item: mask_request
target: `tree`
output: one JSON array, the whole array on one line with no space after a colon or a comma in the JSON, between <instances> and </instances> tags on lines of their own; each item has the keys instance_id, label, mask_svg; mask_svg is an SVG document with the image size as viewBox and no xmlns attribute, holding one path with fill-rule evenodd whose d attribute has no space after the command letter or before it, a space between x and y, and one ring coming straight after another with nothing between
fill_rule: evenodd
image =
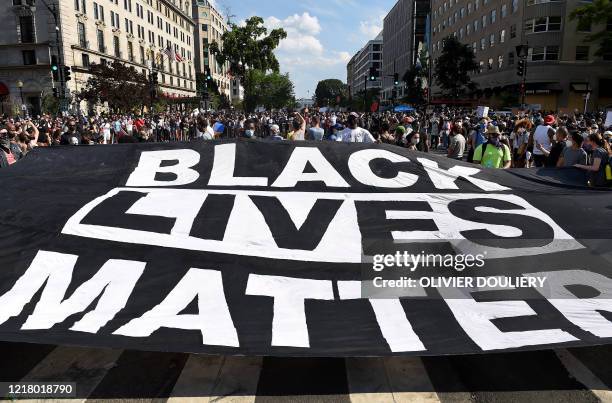
<instances>
[{"instance_id":1,"label":"tree","mask_svg":"<svg viewBox=\"0 0 612 403\"><path fill-rule=\"evenodd\" d=\"M327 79L318 82L315 93L315 101L317 105L321 107L328 106L337 106L345 103L348 96L348 86L338 79Z\"/></svg>"},{"instance_id":2,"label":"tree","mask_svg":"<svg viewBox=\"0 0 612 403\"><path fill-rule=\"evenodd\" d=\"M407 88L407 95L403 99L405 102L417 104L422 104L427 102L424 90L429 86L428 80L429 64L429 55L427 49L423 48L420 52L417 64L406 72L403 78Z\"/></svg>"},{"instance_id":3,"label":"tree","mask_svg":"<svg viewBox=\"0 0 612 403\"><path fill-rule=\"evenodd\" d=\"M151 104L150 84L146 75L138 71L132 66L127 66L116 60L109 64L92 64L89 71L90 75L84 89L77 94L78 100L86 100L92 105L98 104L106 102L115 110L121 112L130 112L138 109L142 110L145 105Z\"/></svg>"},{"instance_id":4,"label":"tree","mask_svg":"<svg viewBox=\"0 0 612 403\"><path fill-rule=\"evenodd\" d=\"M246 87L245 78L247 70L256 69L266 72L268 71L279 72L279 63L273 52L282 39L288 37L286 31L281 28L272 30L269 34L262 18L257 16L253 16L246 20L245 25L230 24L231 30L226 31L222 36L221 43L223 43L222 48L215 40L209 45L209 52L216 57L216 61L221 65L228 63L231 74L240 80L241 84Z\"/></svg>"},{"instance_id":5,"label":"tree","mask_svg":"<svg viewBox=\"0 0 612 403\"><path fill-rule=\"evenodd\" d=\"M263 71L258 69L248 70L245 79L246 84L245 89L244 106L247 111L252 111L259 106L263 106L269 109L279 109L290 106L295 102L294 90L294 86L288 74L282 74L275 72L267 74Z\"/></svg>"},{"instance_id":6,"label":"tree","mask_svg":"<svg viewBox=\"0 0 612 403\"><path fill-rule=\"evenodd\" d=\"M455 37L449 36L443 40L443 49L441 54L436 61L434 72L435 78L446 95L457 98L468 90L475 90L475 84L471 81L470 74L478 69L478 65L476 61L472 48L459 42Z\"/></svg>"},{"instance_id":7,"label":"tree","mask_svg":"<svg viewBox=\"0 0 612 403\"><path fill-rule=\"evenodd\" d=\"M612 0L594 0L592 3L581 6L572 11L570 15L570 20L578 20L578 28L585 27L591 27L592 24L603 24L603 29L598 32L590 34L585 38L588 42L598 42L599 46L596 55L603 57L607 60L612 57L612 31L608 28L612 20Z\"/></svg>"}]
</instances>

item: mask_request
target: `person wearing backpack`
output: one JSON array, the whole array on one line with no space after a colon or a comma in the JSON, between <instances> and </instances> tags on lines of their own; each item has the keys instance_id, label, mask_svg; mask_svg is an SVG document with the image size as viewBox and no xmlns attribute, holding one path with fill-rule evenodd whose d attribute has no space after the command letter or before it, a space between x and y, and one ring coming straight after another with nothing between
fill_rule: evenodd
<instances>
[{"instance_id":1,"label":"person wearing backpack","mask_svg":"<svg viewBox=\"0 0 612 403\"><path fill-rule=\"evenodd\" d=\"M485 143L477 147L474 153L473 162L487 168L502 169L507 169L511 167L512 160L509 147L500 141L501 133L498 127L491 124L487 129L487 133L489 140Z\"/></svg>"}]
</instances>

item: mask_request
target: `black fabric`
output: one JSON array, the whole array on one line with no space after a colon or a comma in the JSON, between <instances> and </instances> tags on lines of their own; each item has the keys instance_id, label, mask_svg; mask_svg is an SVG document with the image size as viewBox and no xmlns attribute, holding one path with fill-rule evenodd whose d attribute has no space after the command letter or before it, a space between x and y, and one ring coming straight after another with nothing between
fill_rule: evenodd
<instances>
[{"instance_id":1,"label":"black fabric","mask_svg":"<svg viewBox=\"0 0 612 403\"><path fill-rule=\"evenodd\" d=\"M362 280L369 264L360 254L372 255L399 249L415 253L437 251L461 253L451 236L397 243L393 237L447 230L470 242L511 253L488 258L484 271L414 272L413 278L432 276L523 276L530 273L578 270L609 279L612 262L612 192L588 189L576 177L578 170L485 170L470 164L387 145L235 140L163 144L126 144L111 146L37 148L16 164L0 172L0 340L133 349L220 354L286 356L344 356L435 355L477 353L492 350L460 321L441 290L427 288L425 296L400 299L405 318L393 317L388 326L407 320L424 348L399 348L381 326L385 313L367 299L347 294L348 282ZM224 324L198 321L197 316L216 317L225 305L202 305L196 297L177 314L194 316L185 321L197 329L183 329L169 324L142 336L124 336L115 332L162 304L188 273L219 273L223 294L238 338L235 346L228 339L205 342ZM532 289L506 290L472 294L475 303L490 301L524 301L534 314L520 312L488 321L501 333L559 329L575 339L561 343L551 341L498 348L507 351L610 343L612 338L599 336L568 319L545 298ZM47 325L34 321L57 316L61 309L37 316L39 301L51 301L58 283L49 281L32 291L15 293L17 281L29 272L35 257L45 253L77 256L67 289L59 298L64 307L75 306L78 292L93 296L90 303L58 322ZM118 277L131 273L128 261L145 264L124 305L95 332L71 329L93 311L106 312L110 304L103 292L86 294L86 285L111 259L124 267ZM186 184L161 186L178 176L164 172L152 173L156 186L127 186L145 152L180 150L199 154L199 162L191 168L199 174ZM273 329L279 319L289 319L278 299L258 293L254 279L282 279L266 292L282 292L293 279L321 283L323 296L306 300L292 307L286 339ZM322 156L333 172L316 179L325 164L315 157L288 175L290 157L304 151ZM400 177L389 187L373 186L365 177L368 172L386 183L399 175L414 175L414 184ZM234 166L217 160L224 147L236 145ZM356 153L375 150L383 156L366 164L357 163ZM244 179L242 186L210 182L220 175ZM301 317L303 311L307 327L306 345L299 345ZM180 157L170 157L159 164L161 171L177 166ZM508 189L486 191L475 179ZM311 283L301 283L286 299L309 289ZM61 268L46 260L59 279ZM23 306L14 307L19 297L28 294ZM599 295L593 287L587 287L586 297ZM468 171L473 179L452 177ZM293 178L312 178L289 185Z\"/></svg>"}]
</instances>

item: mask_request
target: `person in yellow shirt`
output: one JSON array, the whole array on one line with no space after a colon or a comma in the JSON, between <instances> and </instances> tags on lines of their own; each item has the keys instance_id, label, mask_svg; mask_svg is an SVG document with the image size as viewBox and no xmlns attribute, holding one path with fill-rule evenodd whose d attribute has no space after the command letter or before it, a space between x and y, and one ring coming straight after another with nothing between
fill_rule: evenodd
<instances>
[{"instance_id":1,"label":"person in yellow shirt","mask_svg":"<svg viewBox=\"0 0 612 403\"><path fill-rule=\"evenodd\" d=\"M474 153L473 162L487 168L502 169L507 169L511 167L511 156L510 149L500 141L501 134L497 126L490 125L487 129L487 133L489 140L485 143L477 147Z\"/></svg>"}]
</instances>

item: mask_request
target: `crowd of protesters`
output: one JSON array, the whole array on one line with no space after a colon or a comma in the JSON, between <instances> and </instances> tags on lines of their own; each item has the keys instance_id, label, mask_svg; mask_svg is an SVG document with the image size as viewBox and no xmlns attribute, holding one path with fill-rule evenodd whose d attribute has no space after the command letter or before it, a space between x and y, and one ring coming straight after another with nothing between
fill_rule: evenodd
<instances>
[{"instance_id":1,"label":"crowd of protesters","mask_svg":"<svg viewBox=\"0 0 612 403\"><path fill-rule=\"evenodd\" d=\"M153 116L120 115L80 116L53 116L45 115L30 119L4 117L0 119L0 168L8 166L23 158L32 148L65 145L87 145L145 142L190 141L240 137L270 141L323 141L384 143L406 148L413 151L443 153L450 158L499 169L542 167L573 168L585 171L590 186L604 187L612 184L612 128L604 126L605 117L603 113L569 115L537 112L515 114L506 112L489 116L478 116L477 110L464 108L429 108L405 113L312 112L307 109L297 112L283 111L248 114L233 111L209 113L201 113L197 110L189 113L166 113Z\"/></svg>"}]
</instances>

